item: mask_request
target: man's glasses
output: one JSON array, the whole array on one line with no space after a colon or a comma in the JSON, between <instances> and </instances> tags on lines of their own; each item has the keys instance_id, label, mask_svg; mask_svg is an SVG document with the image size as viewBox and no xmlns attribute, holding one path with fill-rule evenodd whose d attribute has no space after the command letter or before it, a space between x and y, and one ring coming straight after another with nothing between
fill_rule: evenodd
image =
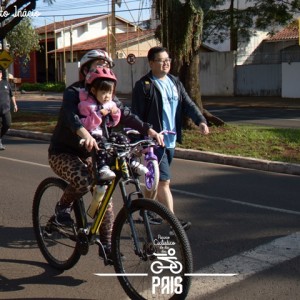
<instances>
[{"instance_id":1,"label":"man's glasses","mask_svg":"<svg viewBox=\"0 0 300 300\"><path fill-rule=\"evenodd\" d=\"M153 61L157 62L162 65L164 64L168 64L171 63L172 59L170 58L163 60L155 60Z\"/></svg>"}]
</instances>

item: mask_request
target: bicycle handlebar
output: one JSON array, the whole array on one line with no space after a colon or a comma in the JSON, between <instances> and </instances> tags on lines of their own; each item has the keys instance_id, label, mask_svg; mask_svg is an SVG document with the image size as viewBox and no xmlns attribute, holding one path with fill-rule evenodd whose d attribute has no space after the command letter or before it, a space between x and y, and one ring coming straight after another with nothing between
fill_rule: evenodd
<instances>
[{"instance_id":1,"label":"bicycle handlebar","mask_svg":"<svg viewBox=\"0 0 300 300\"><path fill-rule=\"evenodd\" d=\"M130 151L135 148L139 146L146 147L156 146L157 143L153 140L145 139L132 143L126 143L122 144L111 142L107 142L102 144L104 149L108 151L111 150L119 150ZM79 143L83 146L85 141L85 139L81 139Z\"/></svg>"}]
</instances>

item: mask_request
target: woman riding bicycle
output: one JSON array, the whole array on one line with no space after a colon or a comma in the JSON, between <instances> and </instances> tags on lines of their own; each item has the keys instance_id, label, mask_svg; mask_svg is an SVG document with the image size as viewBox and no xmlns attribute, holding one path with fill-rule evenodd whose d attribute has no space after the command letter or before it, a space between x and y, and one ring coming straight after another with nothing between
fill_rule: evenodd
<instances>
[{"instance_id":1,"label":"woman riding bicycle","mask_svg":"<svg viewBox=\"0 0 300 300\"><path fill-rule=\"evenodd\" d=\"M80 198L90 190L90 186L93 180L92 175L90 152L94 147L99 150L96 140L92 136L87 129L85 129L80 120L82 116L79 114L78 105L80 101L79 94L81 89L85 88L85 80L75 83L67 88L64 93L62 105L59 115L57 124L52 136L49 148L49 162L50 166L55 173L69 183L55 209L55 218L56 222L66 226L72 225L73 221L70 215L73 201ZM163 137L151 128L150 124L142 122L138 117L130 112L129 108L123 106L116 96L113 100L121 111L120 123L137 130L156 139L160 145L163 145ZM85 77L89 71L98 67L105 67L112 68L114 64L112 60L105 51L99 50L93 50L86 53L82 58L80 62L80 72ZM112 202L111 202L100 228L100 239L105 248L106 254L110 254L111 237L112 227L114 218ZM80 138L85 140L85 148L79 145Z\"/></svg>"}]
</instances>

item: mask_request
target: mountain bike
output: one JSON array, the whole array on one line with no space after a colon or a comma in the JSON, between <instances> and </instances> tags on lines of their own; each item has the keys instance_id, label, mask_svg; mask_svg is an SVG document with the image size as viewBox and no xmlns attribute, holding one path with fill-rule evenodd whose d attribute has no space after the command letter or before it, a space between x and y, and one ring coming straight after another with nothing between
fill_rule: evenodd
<instances>
[{"instance_id":1,"label":"mountain bike","mask_svg":"<svg viewBox=\"0 0 300 300\"><path fill-rule=\"evenodd\" d=\"M74 221L73 226L63 226L54 221L53 215L55 207L68 183L57 177L50 177L43 180L38 186L34 196L32 214L34 231L39 249L48 263L53 267L60 270L66 270L71 268L77 263L81 256L87 254L91 245L99 245L99 257L103 258L105 265L113 265L118 279L126 294L132 299L183 299L187 296L191 282L191 275L193 269L192 254L189 242L185 232L175 215L157 201L143 198L138 175L130 167L132 158L137 150L155 146L155 142L147 139L131 143L120 144L113 142L107 142L103 146L112 160L111 168L116 174L116 178L109 182L103 182L94 174L98 181L94 184L107 184L107 189L92 221L88 219L83 198L74 201L71 215ZM113 227L111 260L106 256L103 246L98 236L98 232L106 210L117 186L119 186L124 204L117 215ZM148 219L148 212L156 213L162 220L161 224L151 225ZM97 154L95 149L92 156L94 165ZM97 174L97 168L93 167L93 172ZM175 235L168 235L171 229Z\"/></svg>"}]
</instances>

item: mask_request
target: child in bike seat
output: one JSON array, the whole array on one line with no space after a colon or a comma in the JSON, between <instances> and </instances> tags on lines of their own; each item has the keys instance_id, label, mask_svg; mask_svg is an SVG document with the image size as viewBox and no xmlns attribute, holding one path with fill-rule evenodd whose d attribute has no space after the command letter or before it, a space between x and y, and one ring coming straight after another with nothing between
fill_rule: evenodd
<instances>
[{"instance_id":1,"label":"child in bike seat","mask_svg":"<svg viewBox=\"0 0 300 300\"><path fill-rule=\"evenodd\" d=\"M100 148L102 143L106 142L106 128L115 126L119 123L121 115L120 109L116 105L116 103L112 100L114 96L117 80L115 75L110 68L98 67L96 69L92 69L86 76L85 82L86 86L84 89L80 89L79 94L80 101L78 105L79 112L81 116L80 119L82 124L91 134L96 140L100 149L97 154L97 166L100 177L103 180L110 180L115 177L115 173L111 170L107 164L107 155L105 150Z\"/></svg>"}]
</instances>

